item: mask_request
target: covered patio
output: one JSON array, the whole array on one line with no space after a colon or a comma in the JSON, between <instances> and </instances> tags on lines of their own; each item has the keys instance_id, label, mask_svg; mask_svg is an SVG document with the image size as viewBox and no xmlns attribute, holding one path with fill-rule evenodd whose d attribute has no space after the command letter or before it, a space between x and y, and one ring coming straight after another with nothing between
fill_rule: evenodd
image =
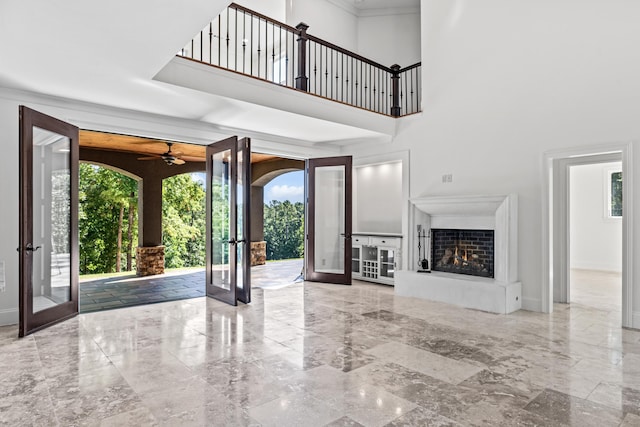
<instances>
[{"instance_id":1,"label":"covered patio","mask_svg":"<svg viewBox=\"0 0 640 427\"><path fill-rule=\"evenodd\" d=\"M205 295L205 270L201 269L183 269L167 271L163 274L142 277L136 276L134 272L130 275L96 279L80 280L80 312L84 313L89 312L178 300L201 297ZM252 267L252 288L279 289L293 284L300 280L300 274L302 270L303 259L294 260L276 261Z\"/></svg>"}]
</instances>

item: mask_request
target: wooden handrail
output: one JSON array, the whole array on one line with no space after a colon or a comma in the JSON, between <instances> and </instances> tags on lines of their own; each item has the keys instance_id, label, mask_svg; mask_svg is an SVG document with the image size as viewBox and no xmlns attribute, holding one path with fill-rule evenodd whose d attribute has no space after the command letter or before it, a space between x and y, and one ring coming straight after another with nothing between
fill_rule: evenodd
<instances>
[{"instance_id":1,"label":"wooden handrail","mask_svg":"<svg viewBox=\"0 0 640 427\"><path fill-rule=\"evenodd\" d=\"M179 55L214 66L219 67L352 106L395 117L411 114L420 111L421 61L403 68L396 64L387 66L320 38L307 33L308 25L302 23L294 27L235 3L231 3L226 10L213 20L183 49Z\"/></svg>"},{"instance_id":2,"label":"wooden handrail","mask_svg":"<svg viewBox=\"0 0 640 427\"><path fill-rule=\"evenodd\" d=\"M234 3L230 3L229 8L236 9L249 14L255 16L268 22L283 28L293 33L299 34L299 31L294 27L271 18L258 12L256 12L241 5Z\"/></svg>"}]
</instances>

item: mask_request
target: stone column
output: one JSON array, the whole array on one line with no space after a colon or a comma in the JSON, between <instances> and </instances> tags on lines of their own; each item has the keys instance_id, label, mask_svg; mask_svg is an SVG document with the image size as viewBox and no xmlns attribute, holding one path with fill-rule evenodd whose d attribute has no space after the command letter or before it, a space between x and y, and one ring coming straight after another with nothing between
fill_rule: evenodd
<instances>
[{"instance_id":1,"label":"stone column","mask_svg":"<svg viewBox=\"0 0 640 427\"><path fill-rule=\"evenodd\" d=\"M139 247L136 249L137 271L137 276L144 276L155 275L164 273L164 246L155 246L153 247Z\"/></svg>"}]
</instances>

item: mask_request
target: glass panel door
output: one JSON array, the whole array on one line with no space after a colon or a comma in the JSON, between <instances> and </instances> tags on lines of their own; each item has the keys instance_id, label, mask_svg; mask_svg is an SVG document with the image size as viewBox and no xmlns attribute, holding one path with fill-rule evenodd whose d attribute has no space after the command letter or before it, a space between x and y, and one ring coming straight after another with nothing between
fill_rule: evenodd
<instances>
[{"instance_id":1,"label":"glass panel door","mask_svg":"<svg viewBox=\"0 0 640 427\"><path fill-rule=\"evenodd\" d=\"M210 145L207 149L207 265L206 273L207 295L236 306L238 300L246 303L250 302L250 225L249 221L250 195L250 140L245 138L239 141L236 136Z\"/></svg>"},{"instance_id":2,"label":"glass panel door","mask_svg":"<svg viewBox=\"0 0 640 427\"><path fill-rule=\"evenodd\" d=\"M250 196L251 180L251 156L250 139L244 138L238 141L237 150L237 169L238 171L237 180L237 242L236 246L238 267L237 288L237 292L238 300L245 303L249 303L251 299L251 279L250 275L251 261L250 215L249 213L251 202Z\"/></svg>"},{"instance_id":3,"label":"glass panel door","mask_svg":"<svg viewBox=\"0 0 640 427\"><path fill-rule=\"evenodd\" d=\"M308 235L306 255L306 280L340 284L351 284L352 260L351 240L352 196L351 177L352 173L351 156L316 159L308 160L307 189L308 194L307 215L307 225Z\"/></svg>"},{"instance_id":4,"label":"glass panel door","mask_svg":"<svg viewBox=\"0 0 640 427\"><path fill-rule=\"evenodd\" d=\"M78 143L78 128L69 124L21 106L20 111L20 183L21 189L20 212L20 245L18 249L20 256L20 316L19 335L23 336L78 314L78 245L77 241Z\"/></svg>"}]
</instances>

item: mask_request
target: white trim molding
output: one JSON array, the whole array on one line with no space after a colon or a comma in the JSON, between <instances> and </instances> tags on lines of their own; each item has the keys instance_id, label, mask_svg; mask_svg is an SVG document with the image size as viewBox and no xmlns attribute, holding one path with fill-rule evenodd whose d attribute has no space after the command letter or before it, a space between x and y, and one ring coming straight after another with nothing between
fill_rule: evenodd
<instances>
[{"instance_id":1,"label":"white trim molding","mask_svg":"<svg viewBox=\"0 0 640 427\"><path fill-rule=\"evenodd\" d=\"M634 264L633 238L634 228L634 207L633 194L634 180L632 142L626 142L574 148L543 153L542 222L542 267L543 275L541 289L541 310L546 313L552 313L554 302L569 303L569 249L569 167L577 165L622 161L624 206L623 210L622 229L622 327L640 328L640 321L633 312L634 274L633 268Z\"/></svg>"},{"instance_id":2,"label":"white trim molding","mask_svg":"<svg viewBox=\"0 0 640 427\"><path fill-rule=\"evenodd\" d=\"M10 309L0 309L0 326L14 325L18 324L19 317L18 308L12 308ZM18 332L16 328L16 337Z\"/></svg>"}]
</instances>

